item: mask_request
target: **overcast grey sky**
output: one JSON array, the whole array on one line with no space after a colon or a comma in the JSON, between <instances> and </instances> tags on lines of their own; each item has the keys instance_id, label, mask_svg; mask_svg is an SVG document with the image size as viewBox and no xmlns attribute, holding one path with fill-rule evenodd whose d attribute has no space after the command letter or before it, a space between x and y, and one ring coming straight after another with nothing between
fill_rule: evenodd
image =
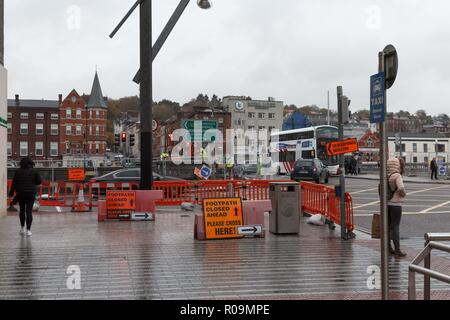
<instances>
[{"instance_id":1,"label":"overcast grey sky","mask_svg":"<svg viewBox=\"0 0 450 320\"><path fill-rule=\"evenodd\" d=\"M390 111L406 110L413 112L422 107L432 114L448 112L450 83L450 2L446 0L421 1L413 0L213 0L213 9L201 11L192 0L154 63L154 100L165 98L183 103L201 92L222 97L226 95L248 95L255 99L265 99L270 96L289 104L326 106L328 89L331 93L331 107L335 109L336 86L344 85L344 91L352 100L351 110L367 108L369 103L369 76L377 72L377 53L390 43L396 46L399 53L400 65L397 82L389 92L388 101ZM89 93L97 64L104 94L114 98L138 94L138 86L131 81L139 66L139 44L138 11L112 40L107 36L136 0L5 0L5 64L9 71L9 98L19 93L23 98L56 99L59 93L67 95L73 87L80 93ZM153 0L154 40L158 36L179 1L175 0Z\"/></svg>"}]
</instances>

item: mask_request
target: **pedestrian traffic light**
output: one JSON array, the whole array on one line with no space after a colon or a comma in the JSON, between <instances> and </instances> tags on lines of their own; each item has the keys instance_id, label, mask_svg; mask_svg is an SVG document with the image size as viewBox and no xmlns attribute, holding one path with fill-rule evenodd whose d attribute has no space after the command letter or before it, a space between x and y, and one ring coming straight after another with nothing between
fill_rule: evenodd
<instances>
[{"instance_id":1,"label":"pedestrian traffic light","mask_svg":"<svg viewBox=\"0 0 450 320\"><path fill-rule=\"evenodd\" d=\"M121 135L121 138L122 142L126 142L126 133L124 130Z\"/></svg>"},{"instance_id":2,"label":"pedestrian traffic light","mask_svg":"<svg viewBox=\"0 0 450 320\"><path fill-rule=\"evenodd\" d=\"M135 144L135 136L134 134L130 134L129 143L130 147L133 147Z\"/></svg>"},{"instance_id":3,"label":"pedestrian traffic light","mask_svg":"<svg viewBox=\"0 0 450 320\"><path fill-rule=\"evenodd\" d=\"M115 134L115 146L120 146L120 134Z\"/></svg>"}]
</instances>

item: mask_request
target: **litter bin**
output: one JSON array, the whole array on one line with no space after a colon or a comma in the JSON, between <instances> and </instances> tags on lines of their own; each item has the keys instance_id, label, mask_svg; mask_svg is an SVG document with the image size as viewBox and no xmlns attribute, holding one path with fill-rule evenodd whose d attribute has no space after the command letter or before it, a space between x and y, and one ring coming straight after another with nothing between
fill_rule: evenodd
<instances>
[{"instance_id":1,"label":"litter bin","mask_svg":"<svg viewBox=\"0 0 450 320\"><path fill-rule=\"evenodd\" d=\"M301 201L300 184L295 182L274 182L270 184L269 193L272 204L272 210L269 221L269 231L274 234L300 234Z\"/></svg>"}]
</instances>

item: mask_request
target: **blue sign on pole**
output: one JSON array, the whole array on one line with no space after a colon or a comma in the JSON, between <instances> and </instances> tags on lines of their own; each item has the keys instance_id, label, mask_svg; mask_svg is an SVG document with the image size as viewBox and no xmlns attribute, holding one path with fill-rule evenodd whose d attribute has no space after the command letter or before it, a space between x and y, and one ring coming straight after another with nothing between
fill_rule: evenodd
<instances>
[{"instance_id":1,"label":"blue sign on pole","mask_svg":"<svg viewBox=\"0 0 450 320\"><path fill-rule=\"evenodd\" d=\"M211 173L212 173L210 168L206 166L203 166L201 169L201 175L204 179L208 179L211 175Z\"/></svg>"},{"instance_id":2,"label":"blue sign on pole","mask_svg":"<svg viewBox=\"0 0 450 320\"><path fill-rule=\"evenodd\" d=\"M384 71L375 75L371 76L370 85L370 123L380 123L385 121L385 91L386 93L385 86L385 76Z\"/></svg>"}]
</instances>

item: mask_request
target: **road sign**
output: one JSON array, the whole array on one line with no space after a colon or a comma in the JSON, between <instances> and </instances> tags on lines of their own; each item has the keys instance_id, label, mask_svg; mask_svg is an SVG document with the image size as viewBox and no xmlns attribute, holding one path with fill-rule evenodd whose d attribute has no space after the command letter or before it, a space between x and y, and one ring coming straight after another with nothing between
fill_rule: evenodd
<instances>
[{"instance_id":1,"label":"road sign","mask_svg":"<svg viewBox=\"0 0 450 320\"><path fill-rule=\"evenodd\" d=\"M213 129L217 129L218 125L216 120L183 120L182 123L181 127L184 129L188 130L191 136L191 141L202 141L204 135L207 130ZM197 128L198 132L194 130L196 130Z\"/></svg>"},{"instance_id":2,"label":"road sign","mask_svg":"<svg viewBox=\"0 0 450 320\"><path fill-rule=\"evenodd\" d=\"M136 206L136 191L107 191L106 200L106 204L107 210L134 210Z\"/></svg>"},{"instance_id":3,"label":"road sign","mask_svg":"<svg viewBox=\"0 0 450 320\"><path fill-rule=\"evenodd\" d=\"M238 227L243 225L242 204L241 198L216 198L212 199L203 199L203 210L205 226L206 239L217 239L240 238L243 236L238 234L237 229Z\"/></svg>"},{"instance_id":4,"label":"road sign","mask_svg":"<svg viewBox=\"0 0 450 320\"><path fill-rule=\"evenodd\" d=\"M69 168L68 171L68 180L71 181L84 181L85 177L85 173L83 168Z\"/></svg>"},{"instance_id":5,"label":"road sign","mask_svg":"<svg viewBox=\"0 0 450 320\"><path fill-rule=\"evenodd\" d=\"M356 152L359 151L358 143L356 139L349 139L345 140L332 142L327 144L327 151L329 156L333 156Z\"/></svg>"},{"instance_id":6,"label":"road sign","mask_svg":"<svg viewBox=\"0 0 450 320\"><path fill-rule=\"evenodd\" d=\"M445 166L440 166L438 170L439 171L439 175L444 175L446 174L446 170Z\"/></svg>"},{"instance_id":7,"label":"road sign","mask_svg":"<svg viewBox=\"0 0 450 320\"><path fill-rule=\"evenodd\" d=\"M395 145L398 145L396 146L400 145L400 136L397 132L397 134L395 134Z\"/></svg>"},{"instance_id":8,"label":"road sign","mask_svg":"<svg viewBox=\"0 0 450 320\"><path fill-rule=\"evenodd\" d=\"M211 172L212 173L210 168L206 166L203 166L200 171L200 173L203 179L207 180L211 176Z\"/></svg>"},{"instance_id":9,"label":"road sign","mask_svg":"<svg viewBox=\"0 0 450 320\"><path fill-rule=\"evenodd\" d=\"M131 220L136 221L150 221L154 220L154 217L152 213L143 212L140 212L136 213L132 213L131 216Z\"/></svg>"},{"instance_id":10,"label":"road sign","mask_svg":"<svg viewBox=\"0 0 450 320\"><path fill-rule=\"evenodd\" d=\"M398 68L398 55L396 50L394 46L392 45L387 45L383 50L385 62L385 67L386 77L385 82L386 90L391 88L395 81L397 76Z\"/></svg>"},{"instance_id":11,"label":"road sign","mask_svg":"<svg viewBox=\"0 0 450 320\"><path fill-rule=\"evenodd\" d=\"M379 123L385 121L385 91L386 93L385 86L385 75L383 71L378 74L371 76L370 85L370 123Z\"/></svg>"},{"instance_id":12,"label":"road sign","mask_svg":"<svg viewBox=\"0 0 450 320\"><path fill-rule=\"evenodd\" d=\"M197 167L195 167L194 170L194 175L201 179L203 179L203 177L201 173L201 170Z\"/></svg>"},{"instance_id":13,"label":"road sign","mask_svg":"<svg viewBox=\"0 0 450 320\"><path fill-rule=\"evenodd\" d=\"M242 226L238 227L238 234L241 235L245 235L252 236L261 235L262 233L263 226L261 225L253 225L251 226Z\"/></svg>"}]
</instances>

